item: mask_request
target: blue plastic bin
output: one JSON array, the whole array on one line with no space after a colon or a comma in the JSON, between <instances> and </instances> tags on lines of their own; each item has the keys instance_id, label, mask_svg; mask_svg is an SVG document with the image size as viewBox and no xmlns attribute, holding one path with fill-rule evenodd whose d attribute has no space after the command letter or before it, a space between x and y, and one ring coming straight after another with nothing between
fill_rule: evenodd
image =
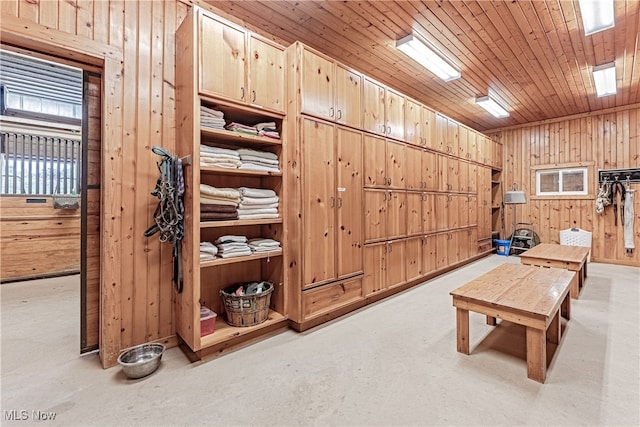
<instances>
[{"instance_id":1,"label":"blue plastic bin","mask_svg":"<svg viewBox=\"0 0 640 427\"><path fill-rule=\"evenodd\" d=\"M493 241L495 241L497 249L497 255L508 256L510 251L510 240L499 240L497 239Z\"/></svg>"}]
</instances>

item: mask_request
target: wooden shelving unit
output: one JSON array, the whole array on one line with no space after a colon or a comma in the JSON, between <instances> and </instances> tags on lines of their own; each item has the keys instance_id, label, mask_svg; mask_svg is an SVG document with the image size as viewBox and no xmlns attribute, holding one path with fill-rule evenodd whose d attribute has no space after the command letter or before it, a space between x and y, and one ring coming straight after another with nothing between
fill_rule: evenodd
<instances>
[{"instance_id":1,"label":"wooden shelving unit","mask_svg":"<svg viewBox=\"0 0 640 427\"><path fill-rule=\"evenodd\" d=\"M284 97L284 68L273 64L285 64L284 48L262 39L237 26L193 6L176 33L176 47L181 56L180 69L176 74L176 137L179 156L191 159L185 170L185 233L183 241L184 290L175 296L176 330L192 358L198 358L205 354L221 351L255 339L279 327L286 327L286 287L284 281L284 250L253 254L248 256L199 261L199 242L213 242L222 235L243 235L249 238L265 237L280 241L284 247L284 224L282 204L285 198L282 172L235 169L212 166L200 166L200 144L230 149L247 148L275 153L280 161L280 171L285 163L283 149L286 143L283 133L285 128ZM274 190L280 199L280 218L243 220L200 221L200 183L219 188L261 188ZM274 284L268 320L252 327L234 327L227 324L220 291L233 283L267 280ZM225 121L251 125L263 122L275 122L282 139L199 126L201 106L222 111ZM201 337L200 309L203 305L218 313L214 333ZM256 73L268 75L269 88L246 87L256 83L247 77ZM263 106L257 106L240 95L246 91L259 99ZM221 40L219 29L235 34L232 40ZM250 49L261 54L247 58ZM215 62L222 62L222 67L215 66Z\"/></svg>"}]
</instances>

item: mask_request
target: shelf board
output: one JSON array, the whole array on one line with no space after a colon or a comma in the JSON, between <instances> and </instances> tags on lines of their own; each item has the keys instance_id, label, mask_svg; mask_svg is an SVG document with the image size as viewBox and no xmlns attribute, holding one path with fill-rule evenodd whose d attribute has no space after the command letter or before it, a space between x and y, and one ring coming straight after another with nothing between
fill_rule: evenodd
<instances>
[{"instance_id":1,"label":"shelf board","mask_svg":"<svg viewBox=\"0 0 640 427\"><path fill-rule=\"evenodd\" d=\"M494 205L490 207L493 209L499 209L502 207L499 205Z\"/></svg>"},{"instance_id":2,"label":"shelf board","mask_svg":"<svg viewBox=\"0 0 640 427\"><path fill-rule=\"evenodd\" d=\"M261 225L283 223L283 218L278 218L276 219L265 219L243 220L237 220L215 221L206 221L200 222L200 228L213 228L233 226Z\"/></svg>"},{"instance_id":3,"label":"shelf board","mask_svg":"<svg viewBox=\"0 0 640 427\"><path fill-rule=\"evenodd\" d=\"M493 180L492 181L491 180L492 184L501 184L501 181L497 181Z\"/></svg>"},{"instance_id":4,"label":"shelf board","mask_svg":"<svg viewBox=\"0 0 640 427\"><path fill-rule=\"evenodd\" d=\"M215 328L212 334L200 338L200 347L204 348L208 347L242 337L258 330L267 328L285 320L283 315L272 310L269 310L268 319L264 322L255 326L243 327L237 327L231 326L219 316L216 319Z\"/></svg>"},{"instance_id":5,"label":"shelf board","mask_svg":"<svg viewBox=\"0 0 640 427\"><path fill-rule=\"evenodd\" d=\"M244 176L282 176L282 172L261 171L253 170L246 170L234 168L226 168L210 166L200 166L200 170L201 174L203 173L216 174L231 175Z\"/></svg>"},{"instance_id":6,"label":"shelf board","mask_svg":"<svg viewBox=\"0 0 640 427\"><path fill-rule=\"evenodd\" d=\"M208 138L213 138L217 141L221 141L229 143L249 143L257 145L282 145L281 139L277 139L266 137L225 130L201 127L201 137Z\"/></svg>"},{"instance_id":7,"label":"shelf board","mask_svg":"<svg viewBox=\"0 0 640 427\"><path fill-rule=\"evenodd\" d=\"M200 262L200 268L212 267L221 265L237 263L254 260L274 257L278 257L282 256L282 249L277 251L273 251L266 253L258 253L247 256L236 257L228 258L218 258L214 260L204 261Z\"/></svg>"}]
</instances>

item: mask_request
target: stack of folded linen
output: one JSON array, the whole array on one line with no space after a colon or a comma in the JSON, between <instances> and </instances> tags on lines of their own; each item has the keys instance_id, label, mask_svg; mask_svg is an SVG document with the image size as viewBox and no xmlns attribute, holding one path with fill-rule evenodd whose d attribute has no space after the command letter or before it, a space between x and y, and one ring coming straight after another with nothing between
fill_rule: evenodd
<instances>
[{"instance_id":1,"label":"stack of folded linen","mask_svg":"<svg viewBox=\"0 0 640 427\"><path fill-rule=\"evenodd\" d=\"M225 168L230 168L234 169L240 167L242 164L238 150L228 149L200 144L200 166L213 166Z\"/></svg>"},{"instance_id":2,"label":"stack of folded linen","mask_svg":"<svg viewBox=\"0 0 640 427\"><path fill-rule=\"evenodd\" d=\"M280 242L274 240L269 238L254 238L248 240L248 245L253 253L264 253L281 251Z\"/></svg>"},{"instance_id":3,"label":"stack of folded linen","mask_svg":"<svg viewBox=\"0 0 640 427\"><path fill-rule=\"evenodd\" d=\"M235 122L232 122L225 126L225 129L236 132L248 134L253 135L258 135L258 130L253 126L246 125Z\"/></svg>"},{"instance_id":4,"label":"stack of folded linen","mask_svg":"<svg viewBox=\"0 0 640 427\"><path fill-rule=\"evenodd\" d=\"M245 236L229 235L225 235L220 237L215 241L218 251L219 256L223 258L227 258L251 255L252 252L247 243L247 239Z\"/></svg>"},{"instance_id":5,"label":"stack of folded linen","mask_svg":"<svg viewBox=\"0 0 640 427\"><path fill-rule=\"evenodd\" d=\"M218 248L214 244L210 242L200 242L200 261L209 261L215 259L218 252Z\"/></svg>"},{"instance_id":6,"label":"stack of folded linen","mask_svg":"<svg viewBox=\"0 0 640 427\"><path fill-rule=\"evenodd\" d=\"M240 169L269 171L274 172L280 172L279 165L278 156L274 153L243 148L237 150L241 161Z\"/></svg>"},{"instance_id":7,"label":"stack of folded linen","mask_svg":"<svg viewBox=\"0 0 640 427\"><path fill-rule=\"evenodd\" d=\"M241 200L238 209L238 219L272 219L279 218L278 209L279 199L277 195L273 190L267 189L260 189L241 187L239 189L241 196Z\"/></svg>"},{"instance_id":8,"label":"stack of folded linen","mask_svg":"<svg viewBox=\"0 0 640 427\"><path fill-rule=\"evenodd\" d=\"M231 188L218 188L210 186L206 184L200 184L200 215L202 221L215 220L231 220L238 219L238 205L240 201L240 193L237 189Z\"/></svg>"},{"instance_id":9,"label":"stack of folded linen","mask_svg":"<svg viewBox=\"0 0 640 427\"><path fill-rule=\"evenodd\" d=\"M254 126L258 131L258 136L264 136L276 139L280 139L280 135L276 127L276 122L262 122L264 123L259 123Z\"/></svg>"},{"instance_id":10,"label":"stack of folded linen","mask_svg":"<svg viewBox=\"0 0 640 427\"><path fill-rule=\"evenodd\" d=\"M224 112L209 108L201 105L200 118L200 122L201 126L207 128L220 129L224 129L225 123L224 116Z\"/></svg>"}]
</instances>

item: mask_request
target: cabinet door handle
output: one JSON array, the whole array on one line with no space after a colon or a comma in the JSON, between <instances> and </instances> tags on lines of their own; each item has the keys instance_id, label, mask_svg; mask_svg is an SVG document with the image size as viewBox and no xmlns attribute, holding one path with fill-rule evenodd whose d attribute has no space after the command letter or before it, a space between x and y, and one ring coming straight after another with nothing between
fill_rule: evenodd
<instances>
[{"instance_id":1,"label":"cabinet door handle","mask_svg":"<svg viewBox=\"0 0 640 427\"><path fill-rule=\"evenodd\" d=\"M334 107L330 107L329 112L330 117L334 117Z\"/></svg>"},{"instance_id":2,"label":"cabinet door handle","mask_svg":"<svg viewBox=\"0 0 640 427\"><path fill-rule=\"evenodd\" d=\"M243 87L241 87L241 99L244 100L245 96L245 88Z\"/></svg>"},{"instance_id":3,"label":"cabinet door handle","mask_svg":"<svg viewBox=\"0 0 640 427\"><path fill-rule=\"evenodd\" d=\"M387 192L385 192L387 191L383 192L383 201L384 201L388 200L386 198Z\"/></svg>"},{"instance_id":4,"label":"cabinet door handle","mask_svg":"<svg viewBox=\"0 0 640 427\"><path fill-rule=\"evenodd\" d=\"M336 110L338 111L337 119L340 120L342 117L342 113L341 109Z\"/></svg>"},{"instance_id":5,"label":"cabinet door handle","mask_svg":"<svg viewBox=\"0 0 640 427\"><path fill-rule=\"evenodd\" d=\"M257 95L255 90L253 90L252 93L252 101L254 104L257 98Z\"/></svg>"},{"instance_id":6,"label":"cabinet door handle","mask_svg":"<svg viewBox=\"0 0 640 427\"><path fill-rule=\"evenodd\" d=\"M392 251L392 243L388 243L388 248L389 248L388 252L391 253Z\"/></svg>"},{"instance_id":7,"label":"cabinet door handle","mask_svg":"<svg viewBox=\"0 0 640 427\"><path fill-rule=\"evenodd\" d=\"M331 198L331 206L332 208L335 207L335 198L333 195Z\"/></svg>"},{"instance_id":8,"label":"cabinet door handle","mask_svg":"<svg viewBox=\"0 0 640 427\"><path fill-rule=\"evenodd\" d=\"M388 178L388 185L391 185L392 181L391 178Z\"/></svg>"},{"instance_id":9,"label":"cabinet door handle","mask_svg":"<svg viewBox=\"0 0 640 427\"><path fill-rule=\"evenodd\" d=\"M343 199L340 197L338 197L338 203L337 207L340 208L342 207L343 203Z\"/></svg>"},{"instance_id":10,"label":"cabinet door handle","mask_svg":"<svg viewBox=\"0 0 640 427\"><path fill-rule=\"evenodd\" d=\"M390 135L391 133L391 127L389 126L387 126L387 134Z\"/></svg>"}]
</instances>

